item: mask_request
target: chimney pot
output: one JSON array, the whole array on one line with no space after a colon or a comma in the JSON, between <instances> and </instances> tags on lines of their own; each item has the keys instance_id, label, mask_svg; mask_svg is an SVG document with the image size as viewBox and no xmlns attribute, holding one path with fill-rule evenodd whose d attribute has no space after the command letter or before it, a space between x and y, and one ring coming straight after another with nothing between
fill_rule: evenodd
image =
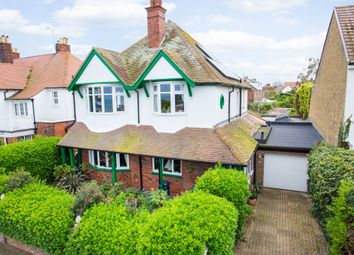
<instances>
[{"instance_id":1,"label":"chimney pot","mask_svg":"<svg viewBox=\"0 0 354 255\"><path fill-rule=\"evenodd\" d=\"M70 45L68 43L68 38L64 37L63 37L58 40L57 41L56 46L55 44L56 52L56 53L63 52L70 52Z\"/></svg>"},{"instance_id":2,"label":"chimney pot","mask_svg":"<svg viewBox=\"0 0 354 255\"><path fill-rule=\"evenodd\" d=\"M160 45L165 35L165 17L166 9L162 7L162 0L150 0L150 7L146 8L147 12L148 24L148 44L149 48L158 48Z\"/></svg>"},{"instance_id":3,"label":"chimney pot","mask_svg":"<svg viewBox=\"0 0 354 255\"><path fill-rule=\"evenodd\" d=\"M2 35L0 38L0 63L13 63L13 57L12 46L11 44L8 36Z\"/></svg>"}]
</instances>

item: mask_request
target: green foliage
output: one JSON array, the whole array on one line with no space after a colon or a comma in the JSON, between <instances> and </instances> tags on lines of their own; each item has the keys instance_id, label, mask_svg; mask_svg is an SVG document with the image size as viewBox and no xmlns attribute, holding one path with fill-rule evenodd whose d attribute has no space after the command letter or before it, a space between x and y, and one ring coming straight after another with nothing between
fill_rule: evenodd
<instances>
[{"instance_id":1,"label":"green foliage","mask_svg":"<svg viewBox=\"0 0 354 255\"><path fill-rule=\"evenodd\" d=\"M65 164L66 165L58 165L54 167L54 171L53 173L54 177L58 180L63 177L68 175L74 172L76 170L70 166Z\"/></svg>"},{"instance_id":2,"label":"green foliage","mask_svg":"<svg viewBox=\"0 0 354 255\"><path fill-rule=\"evenodd\" d=\"M56 145L59 141L59 138L51 137L44 137L36 136L34 140L25 141L7 145L8 146L0 146L0 167L6 168L7 171L10 172L14 171L18 168L23 168L27 171L31 173L32 176L37 177L43 180L53 181L53 172L54 166L58 164L58 159L57 157L58 153Z\"/></svg>"},{"instance_id":3,"label":"green foliage","mask_svg":"<svg viewBox=\"0 0 354 255\"><path fill-rule=\"evenodd\" d=\"M35 182L35 180L31 175L30 173L23 170L24 169L20 169L15 172L13 172L9 175L5 185L5 191L8 192L12 191L19 188L23 188L25 186L30 183Z\"/></svg>"},{"instance_id":4,"label":"green foliage","mask_svg":"<svg viewBox=\"0 0 354 255\"><path fill-rule=\"evenodd\" d=\"M6 194L5 198L0 203L0 229L4 234L28 244L39 248L51 254L62 254L64 247L73 224L73 216L70 211L73 203L73 197L65 192L47 186L43 184L34 183L28 185L21 189L17 189Z\"/></svg>"},{"instance_id":5,"label":"green foliage","mask_svg":"<svg viewBox=\"0 0 354 255\"><path fill-rule=\"evenodd\" d=\"M349 145L347 141L349 136L351 125L351 117L353 116L350 116L345 122L345 123L340 125L339 133L338 138L338 147L343 147L341 148L349 149Z\"/></svg>"},{"instance_id":6,"label":"green foliage","mask_svg":"<svg viewBox=\"0 0 354 255\"><path fill-rule=\"evenodd\" d=\"M260 102L256 102L249 105L249 109L257 113L261 114L265 114L269 112L269 111L273 109L273 103L266 103Z\"/></svg>"},{"instance_id":7,"label":"green foliage","mask_svg":"<svg viewBox=\"0 0 354 255\"><path fill-rule=\"evenodd\" d=\"M146 194L145 195L143 203L143 207L147 209L147 210L151 212L161 207L168 198L167 192L162 190L153 190L149 192L144 193Z\"/></svg>"},{"instance_id":8,"label":"green foliage","mask_svg":"<svg viewBox=\"0 0 354 255\"><path fill-rule=\"evenodd\" d=\"M100 187L95 181L93 181L83 184L79 191L77 192L72 211L75 215L82 215L84 211L88 209L94 205L99 203L103 201L104 200L104 196Z\"/></svg>"},{"instance_id":9,"label":"green foliage","mask_svg":"<svg viewBox=\"0 0 354 255\"><path fill-rule=\"evenodd\" d=\"M214 255L221 254L233 254L234 238L236 233L237 211L233 205L225 199L199 191L186 193L179 197L169 201L162 207L147 217L146 222L141 228L139 243L139 254L163 254L167 255L190 254L203 254L204 248L208 248L208 254Z\"/></svg>"},{"instance_id":10,"label":"green foliage","mask_svg":"<svg viewBox=\"0 0 354 255\"><path fill-rule=\"evenodd\" d=\"M109 204L103 204L103 203L96 205L84 213L79 226L70 237L66 249L66 254L70 255L93 254L97 255L104 254L126 255L133 254L137 254L136 245L138 241L139 230L139 225L145 221L147 212L141 212L132 216L127 213L125 207L117 203L113 202Z\"/></svg>"},{"instance_id":11,"label":"green foliage","mask_svg":"<svg viewBox=\"0 0 354 255\"><path fill-rule=\"evenodd\" d=\"M1 174L0 177L0 194L2 194L6 192L6 185L7 181L9 178L9 176L5 174Z\"/></svg>"},{"instance_id":12,"label":"green foliage","mask_svg":"<svg viewBox=\"0 0 354 255\"><path fill-rule=\"evenodd\" d=\"M342 181L339 191L339 195L334 201L331 207L331 210L334 216L328 220L326 225L326 229L328 233L331 240L331 254L337 255L344 254L352 254L351 252L354 245L353 241L354 239L354 183L353 179L349 180Z\"/></svg>"},{"instance_id":13,"label":"green foliage","mask_svg":"<svg viewBox=\"0 0 354 255\"><path fill-rule=\"evenodd\" d=\"M311 97L312 90L313 84L312 82L305 82L307 83L302 83L300 87L296 90L297 100L296 106L298 111L304 119L307 119L309 114Z\"/></svg>"},{"instance_id":14,"label":"green foliage","mask_svg":"<svg viewBox=\"0 0 354 255\"><path fill-rule=\"evenodd\" d=\"M312 151L309 156L308 174L309 176L308 185L308 189L311 195L312 201L312 213L318 220L322 228L324 229L326 220L333 215L332 214L328 207L332 202L334 198L338 196L338 192L340 183L343 179L354 178L354 151L340 148L335 148L323 142L317 145Z\"/></svg>"},{"instance_id":15,"label":"green foliage","mask_svg":"<svg viewBox=\"0 0 354 255\"><path fill-rule=\"evenodd\" d=\"M246 221L246 217L250 212L250 208L247 202L250 194L247 176L243 172L235 170L225 169L219 164L213 168L209 169L200 177L198 179L195 186L195 190L201 190L209 193L215 195L225 198L229 201L233 203L237 209L239 213L238 221L237 238L241 237L243 233L243 227Z\"/></svg>"},{"instance_id":16,"label":"green foliage","mask_svg":"<svg viewBox=\"0 0 354 255\"><path fill-rule=\"evenodd\" d=\"M68 191L71 193L75 194L79 191L81 187L84 183L86 181L87 177L84 173L79 170L75 171L73 171L65 175L58 179L57 186L59 189L63 189Z\"/></svg>"},{"instance_id":17,"label":"green foliage","mask_svg":"<svg viewBox=\"0 0 354 255\"><path fill-rule=\"evenodd\" d=\"M292 108L294 107L294 103L295 97L294 93L279 93L274 96L274 101L275 99L274 105L275 107L288 108Z\"/></svg>"}]
</instances>

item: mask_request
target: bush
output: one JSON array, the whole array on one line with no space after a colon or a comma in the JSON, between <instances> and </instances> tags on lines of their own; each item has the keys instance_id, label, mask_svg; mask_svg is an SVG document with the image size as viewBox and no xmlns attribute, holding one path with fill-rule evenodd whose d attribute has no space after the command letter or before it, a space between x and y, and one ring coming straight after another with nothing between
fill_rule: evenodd
<instances>
[{"instance_id":1,"label":"bush","mask_svg":"<svg viewBox=\"0 0 354 255\"><path fill-rule=\"evenodd\" d=\"M138 230L138 226L144 221L146 213L142 212L133 216L129 215L126 211L125 207L117 203L113 202L109 204L98 204L85 212L79 225L79 228L74 231L70 238L66 248L66 254L70 255L83 254L109 254L122 255L137 254Z\"/></svg>"},{"instance_id":2,"label":"bush","mask_svg":"<svg viewBox=\"0 0 354 255\"><path fill-rule=\"evenodd\" d=\"M85 182L87 178L87 176L80 170L71 170L73 171L66 173L62 173L64 174L63 176L58 178L57 181L57 186L59 189L63 189L68 191L71 193L75 194L79 191L81 187Z\"/></svg>"},{"instance_id":3,"label":"bush","mask_svg":"<svg viewBox=\"0 0 354 255\"><path fill-rule=\"evenodd\" d=\"M223 254L233 254L234 240L236 232L237 215L238 215L236 208L229 202L225 199L199 191L186 193L180 197L166 202L164 206L147 217L145 224L141 226L138 254L163 254L167 255L188 254L203 254L204 249L208 248L208 254L212 255Z\"/></svg>"},{"instance_id":4,"label":"bush","mask_svg":"<svg viewBox=\"0 0 354 255\"><path fill-rule=\"evenodd\" d=\"M339 255L342 254L352 254L351 251L352 251L354 236L354 180L347 180L342 182L339 191L339 195L334 201L331 210L334 216L327 221L326 228L328 234L331 239L331 254Z\"/></svg>"},{"instance_id":5,"label":"bush","mask_svg":"<svg viewBox=\"0 0 354 255\"><path fill-rule=\"evenodd\" d=\"M67 193L47 186L43 184L30 184L21 189L17 189L6 194L5 198L0 203L0 228L3 233L22 242L39 248L51 254L62 254L67 239L74 222L73 217L70 211L73 203L73 197Z\"/></svg>"},{"instance_id":6,"label":"bush","mask_svg":"<svg viewBox=\"0 0 354 255\"><path fill-rule=\"evenodd\" d=\"M243 233L243 226L246 220L246 216L249 214L251 209L247 203L250 194L247 176L243 172L224 168L219 164L213 168L209 169L200 177L198 179L195 186L195 190L202 190L211 194L219 196L225 198L229 201L233 203L237 209L239 213L238 223L237 224L238 228L237 233L237 240L241 237Z\"/></svg>"},{"instance_id":7,"label":"bush","mask_svg":"<svg viewBox=\"0 0 354 255\"><path fill-rule=\"evenodd\" d=\"M56 145L59 141L59 138L51 137L42 137L38 136L33 140L20 142L12 144L5 146L0 146L0 167L4 168L9 172L15 171L18 168L23 168L27 171L31 173L32 176L37 177L43 180L53 180L53 172L54 166L58 164L58 153Z\"/></svg>"},{"instance_id":8,"label":"bush","mask_svg":"<svg viewBox=\"0 0 354 255\"><path fill-rule=\"evenodd\" d=\"M296 90L296 94L297 98L296 106L298 110L298 111L305 120L308 116L310 108L311 95L312 91L313 83L311 82L304 82L306 83L302 83L300 87Z\"/></svg>"},{"instance_id":9,"label":"bush","mask_svg":"<svg viewBox=\"0 0 354 255\"><path fill-rule=\"evenodd\" d=\"M167 201L168 197L167 192L162 190L150 190L152 191L145 192L145 195L143 203L143 207L147 209L150 213L151 212L163 206L163 204Z\"/></svg>"},{"instance_id":10,"label":"bush","mask_svg":"<svg viewBox=\"0 0 354 255\"><path fill-rule=\"evenodd\" d=\"M332 214L328 207L332 202L333 199L338 196L338 192L341 180L349 178L354 178L353 164L354 160L354 151L347 150L339 148L335 148L323 142L315 146L309 156L308 175L309 176L308 183L308 189L311 195L312 201L312 213L318 220L322 228L325 230L325 223L328 218L332 216Z\"/></svg>"},{"instance_id":11,"label":"bush","mask_svg":"<svg viewBox=\"0 0 354 255\"><path fill-rule=\"evenodd\" d=\"M265 114L269 112L269 111L273 109L273 103L267 103L257 102L249 105L249 109L257 113L261 114Z\"/></svg>"},{"instance_id":12,"label":"bush","mask_svg":"<svg viewBox=\"0 0 354 255\"><path fill-rule=\"evenodd\" d=\"M15 172L11 173L7 178L7 180L5 184L5 192L9 192L19 188L23 188L25 186L30 183L35 182L35 180L31 175L30 173L23 170L24 169L20 169Z\"/></svg>"},{"instance_id":13,"label":"bush","mask_svg":"<svg viewBox=\"0 0 354 255\"><path fill-rule=\"evenodd\" d=\"M76 195L76 196L72 210L75 216L76 215L81 215L85 212L84 211L96 204L103 201L104 197L99 185L94 181L88 183L86 183L81 187L79 192Z\"/></svg>"},{"instance_id":14,"label":"bush","mask_svg":"<svg viewBox=\"0 0 354 255\"><path fill-rule=\"evenodd\" d=\"M4 174L3 174L1 175L0 176L0 195L6 192L6 185L7 181L9 178L9 176Z\"/></svg>"}]
</instances>

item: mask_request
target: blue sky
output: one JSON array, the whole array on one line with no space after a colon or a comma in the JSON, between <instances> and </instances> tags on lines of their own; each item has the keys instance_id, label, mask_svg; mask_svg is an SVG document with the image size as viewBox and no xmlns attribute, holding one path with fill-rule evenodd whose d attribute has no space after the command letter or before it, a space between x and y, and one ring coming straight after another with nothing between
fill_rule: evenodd
<instances>
[{"instance_id":1,"label":"blue sky","mask_svg":"<svg viewBox=\"0 0 354 255\"><path fill-rule=\"evenodd\" d=\"M195 0L164 0L165 6L168 10L167 17L175 22L193 36L221 61L240 76L245 75L263 82L288 81L296 80L297 74L307 65L307 58L320 56L329 22L334 6L349 5L353 1L345 0ZM87 54L92 46L101 47L119 51L123 50L142 37L146 35L146 12L143 8L149 5L149 0L10 0L0 0L0 34L9 35L13 44L18 49L22 56L41 54L54 51L54 44L59 37L67 36L72 47L72 52L83 59Z\"/></svg>"}]
</instances>

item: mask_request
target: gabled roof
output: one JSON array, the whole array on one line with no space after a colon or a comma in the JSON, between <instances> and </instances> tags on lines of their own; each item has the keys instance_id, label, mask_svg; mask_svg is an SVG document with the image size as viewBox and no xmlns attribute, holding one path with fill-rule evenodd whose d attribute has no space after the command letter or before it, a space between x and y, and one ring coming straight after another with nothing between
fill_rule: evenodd
<instances>
[{"instance_id":1,"label":"gabled roof","mask_svg":"<svg viewBox=\"0 0 354 255\"><path fill-rule=\"evenodd\" d=\"M142 39L127 49L120 53L115 51L99 48L93 48L117 75L127 88L136 88L142 81L142 80L154 63L156 63L156 59L162 54L177 70L182 72L185 76L184 78L195 84L221 84L231 86L244 86L236 76L230 77L231 75L224 70L222 66L217 60L212 58L191 36L171 21L166 22L166 35L160 47L156 49L152 49L148 47L148 37ZM71 88L76 84L71 84Z\"/></svg>"},{"instance_id":2,"label":"gabled roof","mask_svg":"<svg viewBox=\"0 0 354 255\"><path fill-rule=\"evenodd\" d=\"M341 34L342 40L344 46L347 59L350 65L354 63L354 5L349 6L335 7L335 13L339 27L339 29Z\"/></svg>"},{"instance_id":3,"label":"gabled roof","mask_svg":"<svg viewBox=\"0 0 354 255\"><path fill-rule=\"evenodd\" d=\"M59 146L117 152L130 154L160 157L194 161L198 161L214 163L221 162L226 164L239 165L247 165L247 164L256 148L257 143L252 136L265 121L250 113L247 113L235 121L222 127L214 128L185 128L175 133L159 133L151 126L143 126L127 125L113 131L104 133L97 133L90 131L84 123L77 123L72 127L59 144Z\"/></svg>"},{"instance_id":4,"label":"gabled roof","mask_svg":"<svg viewBox=\"0 0 354 255\"><path fill-rule=\"evenodd\" d=\"M9 87L9 83L13 86L21 90L10 98L15 100L24 99L28 99L34 96L44 89L47 88L65 88L70 84L71 80L81 65L81 61L69 52L60 52L58 53L41 55L22 58L14 60L14 64L0 64L0 74L4 72L4 75L0 75L0 88Z\"/></svg>"}]
</instances>

